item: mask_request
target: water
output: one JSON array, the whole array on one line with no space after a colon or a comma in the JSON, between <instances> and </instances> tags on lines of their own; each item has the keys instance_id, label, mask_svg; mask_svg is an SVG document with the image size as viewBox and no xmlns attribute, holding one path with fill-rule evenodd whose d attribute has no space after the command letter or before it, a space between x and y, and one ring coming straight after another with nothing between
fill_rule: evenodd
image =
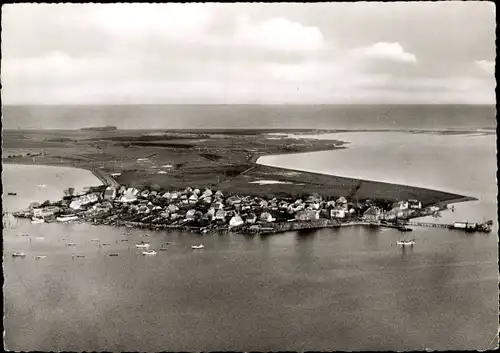
<instances>
[{"instance_id":1,"label":"water","mask_svg":"<svg viewBox=\"0 0 500 353\"><path fill-rule=\"evenodd\" d=\"M418 128L422 129L465 128L469 129L496 128L495 105L279 105L124 105L120 106L4 106L2 110L3 129L74 129L91 126L116 126L121 129L145 129L208 128L319 128L342 129L397 129Z\"/></svg>"},{"instance_id":2,"label":"water","mask_svg":"<svg viewBox=\"0 0 500 353\"><path fill-rule=\"evenodd\" d=\"M360 227L302 233L293 232L269 237L248 237L233 235L199 237L189 233L149 232L152 248L159 249L163 241L171 242L167 251L151 257L141 256L133 245L143 239L144 230L134 230L124 236L124 229L103 226L47 224L32 225L27 221L20 221L4 231L4 263L5 343L9 350L181 351L224 350L250 351L359 350L486 349L498 330L498 295L497 234L470 234L442 229L415 228L416 247L403 250L395 245L401 234L391 229L376 230ZM431 135L351 135L352 150L315 153L300 159L291 155L274 157L273 164L366 177L377 175L377 165L382 165L388 178L406 178L413 183L430 183L443 189L477 196L480 201L456 205L458 211L442 215L451 219L493 214L492 203L496 196L494 147L490 136L468 137L460 143L444 142L439 150ZM22 179L23 175L35 176L45 168L12 166L4 170L3 179L19 196L4 198L4 207L14 208L31 202L39 181ZM424 160L437 169L412 167L410 174L403 163L412 147L417 149L410 160L416 167ZM43 179L47 189L61 185L55 173ZM366 169L354 158L373 150ZM13 251L23 251L28 255L23 259L6 256ZM91 238L98 238L110 247L99 247ZM391 149L407 139L411 146ZM204 250L192 250L191 246L202 242ZM384 162L388 155L400 163ZM86 258L72 258L72 253L84 254ZM34 260L35 255L47 255L46 259ZM68 248L67 242L76 242L76 248ZM470 182L474 170L477 182ZM29 233L29 237L18 236L23 232ZM49 193L38 197L50 198Z\"/></svg>"}]
</instances>

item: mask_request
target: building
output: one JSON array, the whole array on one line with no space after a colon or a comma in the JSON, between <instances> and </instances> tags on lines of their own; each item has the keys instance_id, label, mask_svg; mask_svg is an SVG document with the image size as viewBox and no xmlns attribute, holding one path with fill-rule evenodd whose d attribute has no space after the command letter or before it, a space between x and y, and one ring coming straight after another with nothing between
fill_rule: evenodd
<instances>
[{"instance_id":1,"label":"building","mask_svg":"<svg viewBox=\"0 0 500 353\"><path fill-rule=\"evenodd\" d=\"M410 209L421 209L422 207L422 205L420 201L416 200L408 200L408 204Z\"/></svg>"},{"instance_id":2,"label":"building","mask_svg":"<svg viewBox=\"0 0 500 353\"><path fill-rule=\"evenodd\" d=\"M116 198L117 190L113 187L111 186L109 186L105 189L103 197L106 200L113 200Z\"/></svg>"},{"instance_id":3,"label":"building","mask_svg":"<svg viewBox=\"0 0 500 353\"><path fill-rule=\"evenodd\" d=\"M224 221L226 216L226 212L224 210L220 209L215 213L215 218L216 220L220 220Z\"/></svg>"},{"instance_id":4,"label":"building","mask_svg":"<svg viewBox=\"0 0 500 353\"><path fill-rule=\"evenodd\" d=\"M244 223L241 217L237 215L230 219L229 226L232 227L237 227L243 225Z\"/></svg>"},{"instance_id":5,"label":"building","mask_svg":"<svg viewBox=\"0 0 500 353\"><path fill-rule=\"evenodd\" d=\"M401 210L405 210L409 208L409 206L408 201L400 201L397 203L397 207Z\"/></svg>"},{"instance_id":6,"label":"building","mask_svg":"<svg viewBox=\"0 0 500 353\"><path fill-rule=\"evenodd\" d=\"M267 222L271 222L275 221L275 220L270 213L266 212L264 212L259 216L260 221Z\"/></svg>"},{"instance_id":7,"label":"building","mask_svg":"<svg viewBox=\"0 0 500 353\"><path fill-rule=\"evenodd\" d=\"M190 221L195 220L195 218L196 210L194 209L190 209L192 210L187 211L185 218Z\"/></svg>"},{"instance_id":8,"label":"building","mask_svg":"<svg viewBox=\"0 0 500 353\"><path fill-rule=\"evenodd\" d=\"M312 210L311 210L308 209L297 212L295 215L295 219L302 221L310 221L319 219L319 212Z\"/></svg>"},{"instance_id":9,"label":"building","mask_svg":"<svg viewBox=\"0 0 500 353\"><path fill-rule=\"evenodd\" d=\"M363 218L367 221L373 222L377 222L381 220L382 218L382 212L380 208L375 206L373 206L369 208L363 213Z\"/></svg>"},{"instance_id":10,"label":"building","mask_svg":"<svg viewBox=\"0 0 500 353\"><path fill-rule=\"evenodd\" d=\"M341 219L345 218L346 214L346 213L345 209L339 208L333 208L335 209L331 209L330 213L330 217L333 219Z\"/></svg>"},{"instance_id":11,"label":"building","mask_svg":"<svg viewBox=\"0 0 500 353\"><path fill-rule=\"evenodd\" d=\"M255 213L250 213L246 218L246 223L251 224L255 223L257 219L257 215L256 217Z\"/></svg>"}]
</instances>

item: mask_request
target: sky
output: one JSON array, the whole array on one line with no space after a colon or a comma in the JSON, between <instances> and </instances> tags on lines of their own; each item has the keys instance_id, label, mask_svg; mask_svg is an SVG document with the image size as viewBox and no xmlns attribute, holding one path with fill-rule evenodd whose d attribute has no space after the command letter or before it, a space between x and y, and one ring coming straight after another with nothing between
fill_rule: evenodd
<instances>
[{"instance_id":1,"label":"sky","mask_svg":"<svg viewBox=\"0 0 500 353\"><path fill-rule=\"evenodd\" d=\"M2 6L2 60L1 65L2 97L4 104L358 104L362 103L495 104L495 8L493 2L468 2L320 3L197 3L175 4L12 4Z\"/></svg>"}]
</instances>

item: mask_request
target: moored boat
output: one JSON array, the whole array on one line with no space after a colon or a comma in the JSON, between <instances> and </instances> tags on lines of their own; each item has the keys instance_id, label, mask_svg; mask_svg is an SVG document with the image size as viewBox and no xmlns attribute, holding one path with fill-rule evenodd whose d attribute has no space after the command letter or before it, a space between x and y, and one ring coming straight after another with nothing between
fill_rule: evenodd
<instances>
[{"instance_id":1,"label":"moored boat","mask_svg":"<svg viewBox=\"0 0 500 353\"><path fill-rule=\"evenodd\" d=\"M411 246L415 245L415 240L400 240L396 242L398 243L397 244L401 246Z\"/></svg>"},{"instance_id":2,"label":"moored boat","mask_svg":"<svg viewBox=\"0 0 500 353\"><path fill-rule=\"evenodd\" d=\"M37 218L33 217L31 221L32 224L38 224L45 223L44 219L40 218Z\"/></svg>"},{"instance_id":3,"label":"moored boat","mask_svg":"<svg viewBox=\"0 0 500 353\"><path fill-rule=\"evenodd\" d=\"M147 244L136 244L135 246L138 248L149 248L150 244L145 243Z\"/></svg>"},{"instance_id":4,"label":"moored boat","mask_svg":"<svg viewBox=\"0 0 500 353\"><path fill-rule=\"evenodd\" d=\"M26 256L24 252L13 252L12 255L14 257L22 257Z\"/></svg>"},{"instance_id":5,"label":"moored boat","mask_svg":"<svg viewBox=\"0 0 500 353\"><path fill-rule=\"evenodd\" d=\"M34 259L44 259L47 257L43 255L39 255L34 257L36 258Z\"/></svg>"},{"instance_id":6,"label":"moored boat","mask_svg":"<svg viewBox=\"0 0 500 353\"><path fill-rule=\"evenodd\" d=\"M414 230L411 228L407 227L403 225L404 226L399 226L397 229L402 232L408 232Z\"/></svg>"},{"instance_id":7,"label":"moored boat","mask_svg":"<svg viewBox=\"0 0 500 353\"><path fill-rule=\"evenodd\" d=\"M11 196L15 196L18 194L15 192L8 192L8 195Z\"/></svg>"},{"instance_id":8,"label":"moored boat","mask_svg":"<svg viewBox=\"0 0 500 353\"><path fill-rule=\"evenodd\" d=\"M204 247L204 245L202 244L198 245L194 245L190 247L193 249L203 249Z\"/></svg>"},{"instance_id":9,"label":"moored boat","mask_svg":"<svg viewBox=\"0 0 500 353\"><path fill-rule=\"evenodd\" d=\"M147 251L143 251L142 254L145 255L155 255L158 253L154 250L149 250Z\"/></svg>"}]
</instances>

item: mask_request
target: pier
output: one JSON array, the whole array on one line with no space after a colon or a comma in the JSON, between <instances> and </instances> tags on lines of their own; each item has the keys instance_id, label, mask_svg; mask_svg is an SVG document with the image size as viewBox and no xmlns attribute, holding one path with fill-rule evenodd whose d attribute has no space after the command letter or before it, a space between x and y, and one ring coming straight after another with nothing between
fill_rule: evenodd
<instances>
[{"instance_id":1,"label":"pier","mask_svg":"<svg viewBox=\"0 0 500 353\"><path fill-rule=\"evenodd\" d=\"M453 229L455 225L451 224L442 224L438 223L422 222L421 222L410 221L406 223L406 225L417 226L425 227L442 228Z\"/></svg>"}]
</instances>

